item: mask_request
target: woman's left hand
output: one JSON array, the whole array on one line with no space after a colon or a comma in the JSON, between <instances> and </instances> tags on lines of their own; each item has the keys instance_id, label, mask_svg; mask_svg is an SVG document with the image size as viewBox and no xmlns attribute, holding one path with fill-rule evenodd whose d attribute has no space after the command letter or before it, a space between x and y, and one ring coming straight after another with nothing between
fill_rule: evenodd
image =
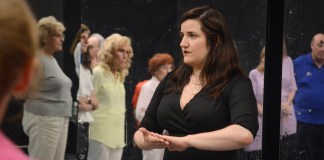
<instances>
[{"instance_id":1,"label":"woman's left hand","mask_svg":"<svg viewBox=\"0 0 324 160\"><path fill-rule=\"evenodd\" d=\"M183 151L187 149L188 148L188 144L186 140L186 137L188 136L183 137L179 137L164 135L156 134L155 136L159 137L159 138L163 139L170 144L167 146L168 150L173 151Z\"/></svg>"},{"instance_id":2,"label":"woman's left hand","mask_svg":"<svg viewBox=\"0 0 324 160\"><path fill-rule=\"evenodd\" d=\"M285 103L281 105L281 111L284 116L288 116L289 115L291 111L290 112L291 108L290 110L290 105L286 103Z\"/></svg>"}]
</instances>

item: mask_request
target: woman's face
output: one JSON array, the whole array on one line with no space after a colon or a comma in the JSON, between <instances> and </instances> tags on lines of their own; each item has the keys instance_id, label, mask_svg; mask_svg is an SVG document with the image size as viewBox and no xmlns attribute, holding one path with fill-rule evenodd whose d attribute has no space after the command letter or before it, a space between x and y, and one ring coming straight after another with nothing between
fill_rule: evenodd
<instances>
[{"instance_id":1,"label":"woman's face","mask_svg":"<svg viewBox=\"0 0 324 160\"><path fill-rule=\"evenodd\" d=\"M154 76L157 77L157 78L160 82L168 73L172 71L173 67L173 65L171 64L165 64L161 66L160 67L156 72L155 70Z\"/></svg>"},{"instance_id":2,"label":"woman's face","mask_svg":"<svg viewBox=\"0 0 324 160\"><path fill-rule=\"evenodd\" d=\"M127 67L127 63L129 56L129 55L131 51L130 52L130 47L127 45L125 45L117 49L116 50L114 53L114 58L113 63L114 61L114 67L117 69L123 69Z\"/></svg>"},{"instance_id":3,"label":"woman's face","mask_svg":"<svg viewBox=\"0 0 324 160\"><path fill-rule=\"evenodd\" d=\"M82 33L81 34L80 40L81 44L81 49L82 53L85 53L87 50L88 44L87 40L88 42L89 34L90 34L89 31L86 31Z\"/></svg>"},{"instance_id":4,"label":"woman's face","mask_svg":"<svg viewBox=\"0 0 324 160\"><path fill-rule=\"evenodd\" d=\"M205 63L208 52L207 42L205 33L201 30L201 25L199 21L194 19L190 19L185 21L181 24L181 29L180 34L182 38L180 43L180 47L181 47L184 59L184 63L190 66L197 68L202 69Z\"/></svg>"},{"instance_id":5,"label":"woman's face","mask_svg":"<svg viewBox=\"0 0 324 160\"><path fill-rule=\"evenodd\" d=\"M64 32L60 32L54 35L49 38L49 43L47 44L51 46L51 48L53 48L54 52L61 51L62 51L63 47L62 47L65 37L63 33Z\"/></svg>"}]
</instances>

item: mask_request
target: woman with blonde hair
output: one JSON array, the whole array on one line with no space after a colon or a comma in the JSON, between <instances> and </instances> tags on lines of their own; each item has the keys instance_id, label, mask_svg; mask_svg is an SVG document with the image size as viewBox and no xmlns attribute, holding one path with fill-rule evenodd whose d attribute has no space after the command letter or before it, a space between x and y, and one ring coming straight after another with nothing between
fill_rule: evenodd
<instances>
[{"instance_id":1,"label":"woman with blonde hair","mask_svg":"<svg viewBox=\"0 0 324 160\"><path fill-rule=\"evenodd\" d=\"M54 57L54 54L62 50L62 45L64 41L64 35L63 33L65 29L64 25L51 15L47 17L44 17L39 20L37 26L39 33L41 50L39 59L40 65L38 82L36 86L32 86L28 91L26 100L24 106L24 113L22 122L24 131L29 137L29 142L28 151L30 156L35 159L58 160L63 160L64 158L67 140L67 137L69 118L71 116L72 98L70 90L72 85L71 81L64 73Z\"/></svg>"},{"instance_id":2,"label":"woman with blonde hair","mask_svg":"<svg viewBox=\"0 0 324 160\"><path fill-rule=\"evenodd\" d=\"M99 108L92 112L94 121L90 123L90 131L89 150L88 159L93 160L103 159L114 160L120 160L122 156L123 148L125 145L124 139L125 131L125 113L126 109L125 98L125 91L124 82L131 64L131 60L133 56L133 51L131 45L131 41L129 37L124 36L115 33L106 38L99 52L99 64L93 69L93 83L96 96L99 103Z\"/></svg>"},{"instance_id":3,"label":"woman with blonde hair","mask_svg":"<svg viewBox=\"0 0 324 160\"><path fill-rule=\"evenodd\" d=\"M24 92L29 86L30 81L35 62L34 60L38 46L38 40L35 19L25 0L1 0L0 11L0 38L1 36L0 45L0 126L4 116L10 99L13 93L17 93ZM3 134L2 130L0 130L0 151L1 159L16 160L26 160L29 158Z\"/></svg>"}]
</instances>

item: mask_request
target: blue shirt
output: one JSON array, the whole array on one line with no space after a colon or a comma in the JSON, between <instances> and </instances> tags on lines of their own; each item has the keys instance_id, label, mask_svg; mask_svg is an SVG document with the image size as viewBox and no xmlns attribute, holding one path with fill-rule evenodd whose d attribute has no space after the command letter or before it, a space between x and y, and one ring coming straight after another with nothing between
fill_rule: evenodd
<instances>
[{"instance_id":1,"label":"blue shirt","mask_svg":"<svg viewBox=\"0 0 324 160\"><path fill-rule=\"evenodd\" d=\"M295 109L297 121L306 123L324 125L324 70L323 65L320 69L314 63L310 52L309 54L303 55L299 57L294 60L294 67L295 75L297 86L297 91L294 99Z\"/></svg>"}]
</instances>

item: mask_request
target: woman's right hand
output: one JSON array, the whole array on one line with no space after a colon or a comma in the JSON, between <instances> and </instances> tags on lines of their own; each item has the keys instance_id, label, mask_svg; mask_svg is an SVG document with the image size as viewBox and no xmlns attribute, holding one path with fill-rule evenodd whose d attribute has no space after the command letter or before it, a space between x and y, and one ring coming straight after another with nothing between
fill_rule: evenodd
<instances>
[{"instance_id":1,"label":"woman's right hand","mask_svg":"<svg viewBox=\"0 0 324 160\"><path fill-rule=\"evenodd\" d=\"M283 116L289 116L291 111L290 106L289 104L285 103L281 105L281 111Z\"/></svg>"},{"instance_id":2,"label":"woman's right hand","mask_svg":"<svg viewBox=\"0 0 324 160\"><path fill-rule=\"evenodd\" d=\"M261 104L257 103L258 114L261 116L263 116L263 106Z\"/></svg>"},{"instance_id":3,"label":"woman's right hand","mask_svg":"<svg viewBox=\"0 0 324 160\"><path fill-rule=\"evenodd\" d=\"M145 128L141 127L142 128L139 128L138 132L141 132L143 136L143 143L141 144L137 143L137 145L141 148L145 150L154 149L163 148L168 147L169 143L163 139L158 137L157 134L149 131Z\"/></svg>"}]
</instances>

